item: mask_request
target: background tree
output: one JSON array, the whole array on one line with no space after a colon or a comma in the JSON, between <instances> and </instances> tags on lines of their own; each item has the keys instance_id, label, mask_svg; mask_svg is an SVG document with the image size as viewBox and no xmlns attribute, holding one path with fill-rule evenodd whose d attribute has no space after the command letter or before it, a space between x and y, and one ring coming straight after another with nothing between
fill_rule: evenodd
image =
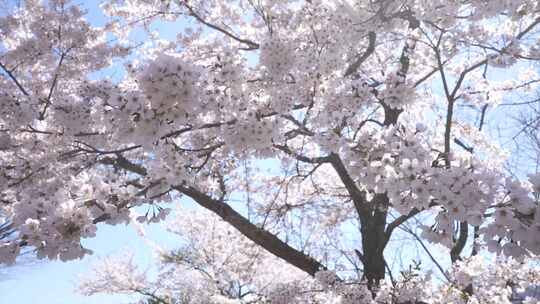
<instances>
[{"instance_id":1,"label":"background tree","mask_svg":"<svg viewBox=\"0 0 540 304\"><path fill-rule=\"evenodd\" d=\"M421 239L448 247L451 262L459 262L473 234L476 251L483 249L519 259L540 253L540 219L537 196L540 177L532 174L528 182L506 175L502 150L483 132L487 107L494 107L506 96L528 93L540 80L533 65L540 59L538 44L539 6L537 1L242 1L106 1L102 7L110 20L103 28L93 27L84 18L84 11L76 5L62 0L44 2L28 1L0 20L0 152L2 208L20 234L0 245L0 259L12 263L24 246L34 247L39 257L67 260L79 258L90 252L79 240L95 235L97 223L129 223L133 208L148 208L140 222L164 219L171 210L163 206L185 196L219 217L263 250L313 277L323 275L324 286L349 286L347 282L364 282L372 297L367 298L359 286L351 301L379 296L388 268L384 253L396 229L422 213ZM165 40L152 33L143 45L130 42L129 32L141 28L150 32L153 21L182 21L175 40ZM123 78L113 81L99 75L107 67L123 68Z\"/></svg>"},{"instance_id":2,"label":"background tree","mask_svg":"<svg viewBox=\"0 0 540 304\"><path fill-rule=\"evenodd\" d=\"M208 212L180 208L167 225L169 231L177 235L182 241L182 247L172 250L155 249L157 254L158 275L153 275L140 269L134 262L130 253L115 257L110 257L95 266L95 270L81 281L79 288L83 294L90 295L100 293L137 295L147 304L239 303L373 303L364 282L335 282L334 273L321 271L313 278L268 253L236 231L228 224ZM458 263L444 273L446 279L437 282L417 264L403 270L390 281L383 283L374 303L521 303L529 296L532 303L539 300L540 269L532 267L528 264L504 259L490 260L477 256Z\"/></svg>"}]
</instances>

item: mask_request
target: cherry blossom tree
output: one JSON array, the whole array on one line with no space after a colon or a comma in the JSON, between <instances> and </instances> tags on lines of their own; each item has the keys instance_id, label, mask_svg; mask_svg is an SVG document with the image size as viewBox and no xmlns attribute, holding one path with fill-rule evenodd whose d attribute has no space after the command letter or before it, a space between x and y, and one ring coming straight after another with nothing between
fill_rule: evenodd
<instances>
[{"instance_id":1,"label":"cherry blossom tree","mask_svg":"<svg viewBox=\"0 0 540 304\"><path fill-rule=\"evenodd\" d=\"M334 1L218 0L106 0L101 7L109 22L98 28L85 19L85 8L64 0L39 1L29 0L0 18L0 207L18 233L15 239L0 241L0 260L12 264L23 247L35 248L38 257L65 260L80 258L92 250L81 245L81 239L93 237L99 223L155 222L167 218L171 205L184 196L216 216L249 241L230 236L229 245L251 248L275 262L306 274L331 293L341 294L342 303L382 297L389 268L384 253L395 232L409 221L422 217L419 239L447 247L451 262L458 263L471 245L474 255L482 250L520 260L540 254L539 174L531 174L528 180L515 178L505 173L505 149L482 128L490 118L489 110L517 95L532 94L540 80L536 70L540 54L540 4L533 0L402 1L382 0ZM151 28L158 20L178 31L175 39L165 40ZM146 30L148 38L144 43L135 43L129 33ZM113 80L103 71L110 67L122 72L121 80ZM388 301L409 302L418 300L388 297ZM147 208L143 216L133 216L138 208ZM465 288L470 295L477 291L474 284ZM290 295L291 299L303 293L300 288Z\"/></svg>"}]
</instances>

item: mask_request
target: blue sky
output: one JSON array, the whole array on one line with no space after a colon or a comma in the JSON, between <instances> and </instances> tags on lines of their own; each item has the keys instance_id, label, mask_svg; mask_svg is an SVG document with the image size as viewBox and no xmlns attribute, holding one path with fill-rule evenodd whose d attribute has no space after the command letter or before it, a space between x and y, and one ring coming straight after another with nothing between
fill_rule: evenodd
<instances>
[{"instance_id":1,"label":"blue sky","mask_svg":"<svg viewBox=\"0 0 540 304\"><path fill-rule=\"evenodd\" d=\"M111 226L107 225L100 225L96 238L89 239L84 242L85 247L93 249L94 254L83 259L69 262L53 261L35 261L30 257L23 259L19 265L0 271L0 303L14 303L21 304L32 303L55 304L71 304L75 303L86 304L117 304L126 303L128 299L126 296L98 295L89 297L78 294L76 290L79 275L90 274L93 265L106 256L118 254L127 251L134 252L134 261L144 269L151 265L152 251L138 235L133 227L124 225ZM148 226L148 236L160 243L174 243L174 237L169 233L165 232L164 228L158 224Z\"/></svg>"}]
</instances>

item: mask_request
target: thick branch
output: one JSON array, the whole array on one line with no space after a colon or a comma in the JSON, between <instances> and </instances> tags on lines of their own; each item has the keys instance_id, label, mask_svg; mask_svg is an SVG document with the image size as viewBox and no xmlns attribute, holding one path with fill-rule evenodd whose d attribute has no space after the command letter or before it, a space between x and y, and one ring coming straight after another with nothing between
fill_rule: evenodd
<instances>
[{"instance_id":1,"label":"thick branch","mask_svg":"<svg viewBox=\"0 0 540 304\"><path fill-rule=\"evenodd\" d=\"M144 169L144 167L131 162L121 155L117 155L117 157L115 158L109 157L105 157L100 160L100 163L108 165L111 165L115 167L123 169L130 172L135 173L142 176L146 176L147 172L145 167Z\"/></svg>"},{"instance_id":2,"label":"thick branch","mask_svg":"<svg viewBox=\"0 0 540 304\"><path fill-rule=\"evenodd\" d=\"M326 267L308 255L293 248L273 234L259 227L252 223L228 205L220 201L216 200L205 194L191 187L179 186L173 188L190 197L201 206L211 211L233 226L241 233L248 238L271 253L309 274L314 276L316 272L327 269Z\"/></svg>"},{"instance_id":3,"label":"thick branch","mask_svg":"<svg viewBox=\"0 0 540 304\"><path fill-rule=\"evenodd\" d=\"M410 68L410 60L409 56L412 51L416 48L416 42L412 39L407 39L401 53L399 63L400 61L400 66L399 70L397 74L402 77L403 77L403 81L395 85L397 86L404 83ZM382 103L384 110L384 125L387 126L394 125L396 124L400 114L402 113L403 109L399 109L393 108L388 105L383 101ZM409 28L412 32L420 25L419 21L409 12L404 15L409 22Z\"/></svg>"},{"instance_id":4,"label":"thick branch","mask_svg":"<svg viewBox=\"0 0 540 304\"><path fill-rule=\"evenodd\" d=\"M353 201L355 207L361 219L365 219L369 212L368 208L365 203L365 195L356 185L355 181L352 179L342 161L338 155L333 152L330 156L330 162L342 182L346 188Z\"/></svg>"},{"instance_id":5,"label":"thick branch","mask_svg":"<svg viewBox=\"0 0 540 304\"><path fill-rule=\"evenodd\" d=\"M359 55L355 62L352 63L347 69L344 75L344 77L346 77L350 75L356 71L365 60L374 52L375 48L376 37L376 33L372 31L371 30L368 34L369 43L365 51L362 55Z\"/></svg>"},{"instance_id":6,"label":"thick branch","mask_svg":"<svg viewBox=\"0 0 540 304\"><path fill-rule=\"evenodd\" d=\"M25 96L29 96L28 92L27 92L14 75L7 67L0 62L0 67L9 77L15 84L19 89Z\"/></svg>"},{"instance_id":7,"label":"thick branch","mask_svg":"<svg viewBox=\"0 0 540 304\"><path fill-rule=\"evenodd\" d=\"M327 269L324 265L304 253L297 250L281 240L273 234L259 227L247 220L247 219L224 202L217 200L191 187L179 185L172 188L192 198L196 203L214 213L230 224L245 236L264 249L294 266L307 273L314 276L316 272ZM119 167L131 172L141 175L146 175L146 169L139 165L132 163L128 160L120 156L117 159L105 158L102 162Z\"/></svg>"},{"instance_id":8,"label":"thick branch","mask_svg":"<svg viewBox=\"0 0 540 304\"><path fill-rule=\"evenodd\" d=\"M460 259L460 255L464 248L466 244L468 237L468 224L465 220L464 222L460 222L459 236L458 239L451 250L450 254L452 263L456 262Z\"/></svg>"},{"instance_id":9,"label":"thick branch","mask_svg":"<svg viewBox=\"0 0 540 304\"><path fill-rule=\"evenodd\" d=\"M447 169L448 168L450 168L450 153L451 149L450 144L451 133L452 121L454 108L454 104L455 98L454 100L452 96L448 100L447 113L445 126L444 141L444 157Z\"/></svg>"},{"instance_id":10,"label":"thick branch","mask_svg":"<svg viewBox=\"0 0 540 304\"><path fill-rule=\"evenodd\" d=\"M274 147L279 150L283 152L300 161L308 163L313 163L318 164L327 162L331 161L329 156L317 157L309 157L296 153L286 146L276 144Z\"/></svg>"}]
</instances>

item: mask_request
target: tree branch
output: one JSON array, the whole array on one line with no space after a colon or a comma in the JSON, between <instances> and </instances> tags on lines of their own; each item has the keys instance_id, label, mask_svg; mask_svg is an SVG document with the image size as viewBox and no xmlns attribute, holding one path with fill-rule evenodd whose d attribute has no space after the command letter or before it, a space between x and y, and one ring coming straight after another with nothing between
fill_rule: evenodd
<instances>
[{"instance_id":1,"label":"tree branch","mask_svg":"<svg viewBox=\"0 0 540 304\"><path fill-rule=\"evenodd\" d=\"M385 233L387 241L389 240L394 229L421 212L421 210L415 208L408 213L409 214L399 216L393 221L389 224L387 226Z\"/></svg>"},{"instance_id":2,"label":"tree branch","mask_svg":"<svg viewBox=\"0 0 540 304\"><path fill-rule=\"evenodd\" d=\"M330 156L330 162L336 172L337 173L352 199L355 207L361 220L365 220L369 213L368 206L366 206L365 194L357 188L355 181L352 179L342 161L338 155L333 152Z\"/></svg>"},{"instance_id":3,"label":"tree branch","mask_svg":"<svg viewBox=\"0 0 540 304\"><path fill-rule=\"evenodd\" d=\"M373 53L375 49L376 37L376 33L372 31L371 30L368 34L368 39L369 39L367 48L363 54L358 56L355 62L352 63L346 70L344 77L346 77L354 73L367 58Z\"/></svg>"},{"instance_id":4,"label":"tree branch","mask_svg":"<svg viewBox=\"0 0 540 304\"><path fill-rule=\"evenodd\" d=\"M29 94L20 83L11 71L7 69L7 67L0 62L0 67L9 77L15 84L19 89L25 96L29 96Z\"/></svg>"},{"instance_id":5,"label":"tree branch","mask_svg":"<svg viewBox=\"0 0 540 304\"><path fill-rule=\"evenodd\" d=\"M433 256L422 240L418 235L408 228L405 228L401 227L402 230L412 235L419 243L424 250L428 255L432 261L447 280L448 282L452 282L448 275L440 264Z\"/></svg>"},{"instance_id":6,"label":"tree branch","mask_svg":"<svg viewBox=\"0 0 540 304\"><path fill-rule=\"evenodd\" d=\"M59 71L62 65L64 59L67 53L67 51L62 53L51 85L48 95L45 101L45 104L43 109L39 115L39 119L42 120L46 117L45 116L46 112L51 103L51 99L54 91L56 87L58 79L60 73Z\"/></svg>"},{"instance_id":7,"label":"tree branch","mask_svg":"<svg viewBox=\"0 0 540 304\"><path fill-rule=\"evenodd\" d=\"M271 253L312 276L318 271L327 269L324 265L304 253L297 250L281 240L276 236L252 223L239 213L223 201L217 200L193 188L182 185L172 186L172 189L176 190L188 196L201 206L217 215L255 243ZM106 158L102 160L103 163L117 166L131 172L144 176L147 172L145 168L133 163L118 154L117 159Z\"/></svg>"},{"instance_id":8,"label":"tree branch","mask_svg":"<svg viewBox=\"0 0 540 304\"><path fill-rule=\"evenodd\" d=\"M307 163L318 164L323 163L330 162L330 158L329 156L317 157L308 157L297 153L291 150L289 147L281 145L274 144L273 146L277 149L287 154L300 161Z\"/></svg>"},{"instance_id":9,"label":"tree branch","mask_svg":"<svg viewBox=\"0 0 540 304\"><path fill-rule=\"evenodd\" d=\"M318 271L328 269L323 265L314 259L306 254L295 249L281 240L276 236L252 223L239 213L227 204L221 201L216 200L205 194L191 187L181 186L173 186L174 189L188 196L201 206L208 210L213 212L235 228L241 233L248 238L271 253L312 276Z\"/></svg>"},{"instance_id":10,"label":"tree branch","mask_svg":"<svg viewBox=\"0 0 540 304\"><path fill-rule=\"evenodd\" d=\"M179 3L184 6L189 12L190 16L194 17L196 20L213 29L218 31L231 38L237 41L238 42L248 45L248 48L245 48L245 50L255 50L259 48L259 44L252 41L248 39L245 39L241 38L234 34L220 27L208 22L201 17L196 13L195 12L191 6L187 4L188 0L184 0Z\"/></svg>"},{"instance_id":11,"label":"tree branch","mask_svg":"<svg viewBox=\"0 0 540 304\"><path fill-rule=\"evenodd\" d=\"M468 223L465 221L461 222L460 223L459 236L457 242L456 242L451 250L450 254L452 263L456 262L460 259L460 255L464 248L466 244L468 237Z\"/></svg>"}]
</instances>

